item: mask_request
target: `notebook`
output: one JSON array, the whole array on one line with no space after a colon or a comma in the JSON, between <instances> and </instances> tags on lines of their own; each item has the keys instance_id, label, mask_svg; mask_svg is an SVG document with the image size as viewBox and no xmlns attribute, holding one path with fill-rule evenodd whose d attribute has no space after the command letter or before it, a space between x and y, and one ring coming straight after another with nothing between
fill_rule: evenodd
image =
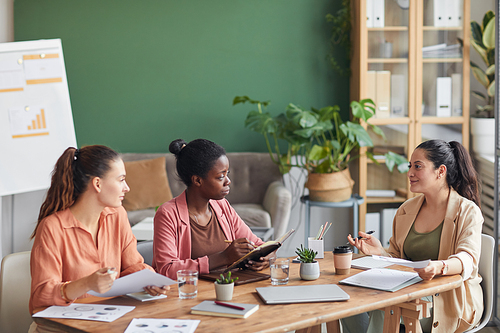
<instances>
[{"instance_id":1,"label":"notebook","mask_svg":"<svg viewBox=\"0 0 500 333\"><path fill-rule=\"evenodd\" d=\"M278 239L273 241L268 241L262 244L236 261L228 267L226 268L225 272L229 271L236 268L245 268L245 264L250 260L258 261L260 257L264 257L280 248L285 240L292 235L295 231L294 229L290 229L288 232L283 235Z\"/></svg>"},{"instance_id":2,"label":"notebook","mask_svg":"<svg viewBox=\"0 0 500 333\"><path fill-rule=\"evenodd\" d=\"M228 307L220 305L215 304L214 301L210 301L206 300L195 306L191 308L191 314L195 314L215 316L219 316L237 318L246 318L248 317L259 309L259 304L254 304L235 303L223 302L225 303L245 308L243 310L235 309Z\"/></svg>"},{"instance_id":3,"label":"notebook","mask_svg":"<svg viewBox=\"0 0 500 333\"><path fill-rule=\"evenodd\" d=\"M381 268L379 269L373 268L351 276L343 280L338 283L368 288L393 292L408 286L423 281L416 272L412 272Z\"/></svg>"},{"instance_id":4,"label":"notebook","mask_svg":"<svg viewBox=\"0 0 500 333\"><path fill-rule=\"evenodd\" d=\"M333 284L328 284L326 285L312 285L290 286L262 287L256 288L256 290L259 295L266 304L277 304L298 303L317 302L340 301L346 301L350 299L350 296L337 285Z\"/></svg>"}]
</instances>

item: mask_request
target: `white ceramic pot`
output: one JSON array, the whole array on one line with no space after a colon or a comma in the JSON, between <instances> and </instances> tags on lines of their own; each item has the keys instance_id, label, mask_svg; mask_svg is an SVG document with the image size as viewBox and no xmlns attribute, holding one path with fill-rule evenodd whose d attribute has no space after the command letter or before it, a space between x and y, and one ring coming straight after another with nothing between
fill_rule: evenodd
<instances>
[{"instance_id":1,"label":"white ceramic pot","mask_svg":"<svg viewBox=\"0 0 500 333\"><path fill-rule=\"evenodd\" d=\"M471 120L471 129L470 127L472 138L472 149L475 153L479 154L488 155L495 155L495 118L476 118L472 117Z\"/></svg>"},{"instance_id":2,"label":"white ceramic pot","mask_svg":"<svg viewBox=\"0 0 500 333\"><path fill-rule=\"evenodd\" d=\"M320 274L320 267L318 262L314 261L313 263L305 263L301 262L300 264L300 268L299 275L300 273L300 278L304 280L315 280L319 278Z\"/></svg>"},{"instance_id":3,"label":"white ceramic pot","mask_svg":"<svg viewBox=\"0 0 500 333\"><path fill-rule=\"evenodd\" d=\"M228 284L219 284L216 282L214 282L215 289L216 295L216 299L219 301L229 301L232 299L233 295L234 283Z\"/></svg>"}]
</instances>

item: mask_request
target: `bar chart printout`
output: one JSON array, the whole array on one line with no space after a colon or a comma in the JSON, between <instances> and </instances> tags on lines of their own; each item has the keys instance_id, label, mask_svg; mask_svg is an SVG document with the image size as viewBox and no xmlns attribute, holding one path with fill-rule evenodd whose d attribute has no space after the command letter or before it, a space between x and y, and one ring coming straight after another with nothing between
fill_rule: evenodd
<instances>
[{"instance_id":1,"label":"bar chart printout","mask_svg":"<svg viewBox=\"0 0 500 333\"><path fill-rule=\"evenodd\" d=\"M22 107L9 109L9 116L12 139L36 136L49 135L46 113L45 108L31 106Z\"/></svg>"}]
</instances>

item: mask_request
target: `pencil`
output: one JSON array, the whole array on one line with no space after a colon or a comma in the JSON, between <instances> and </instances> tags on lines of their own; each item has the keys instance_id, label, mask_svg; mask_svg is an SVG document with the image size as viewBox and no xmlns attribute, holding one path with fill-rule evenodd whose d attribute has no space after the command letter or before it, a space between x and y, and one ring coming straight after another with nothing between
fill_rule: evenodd
<instances>
[{"instance_id":1,"label":"pencil","mask_svg":"<svg viewBox=\"0 0 500 333\"><path fill-rule=\"evenodd\" d=\"M224 240L225 243L232 243L233 241L228 240ZM251 242L249 244L253 246L255 248L257 248L257 246Z\"/></svg>"}]
</instances>

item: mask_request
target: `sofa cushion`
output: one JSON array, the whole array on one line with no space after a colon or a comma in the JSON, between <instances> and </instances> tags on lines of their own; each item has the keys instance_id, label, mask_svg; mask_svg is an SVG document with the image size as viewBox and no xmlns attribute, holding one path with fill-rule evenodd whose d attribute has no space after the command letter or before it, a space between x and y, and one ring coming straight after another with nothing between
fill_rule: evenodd
<instances>
[{"instance_id":1,"label":"sofa cushion","mask_svg":"<svg viewBox=\"0 0 500 333\"><path fill-rule=\"evenodd\" d=\"M126 194L123 203L124 208L128 211L132 211L156 207L173 198L170 189L166 171L166 165L165 156L160 158L128 162L124 162L126 171L126 180L130 188L130 192Z\"/></svg>"},{"instance_id":2,"label":"sofa cushion","mask_svg":"<svg viewBox=\"0 0 500 333\"><path fill-rule=\"evenodd\" d=\"M250 227L271 227L271 217L269 213L265 211L262 205L256 204L234 204L233 207L238 214L245 223Z\"/></svg>"}]
</instances>

